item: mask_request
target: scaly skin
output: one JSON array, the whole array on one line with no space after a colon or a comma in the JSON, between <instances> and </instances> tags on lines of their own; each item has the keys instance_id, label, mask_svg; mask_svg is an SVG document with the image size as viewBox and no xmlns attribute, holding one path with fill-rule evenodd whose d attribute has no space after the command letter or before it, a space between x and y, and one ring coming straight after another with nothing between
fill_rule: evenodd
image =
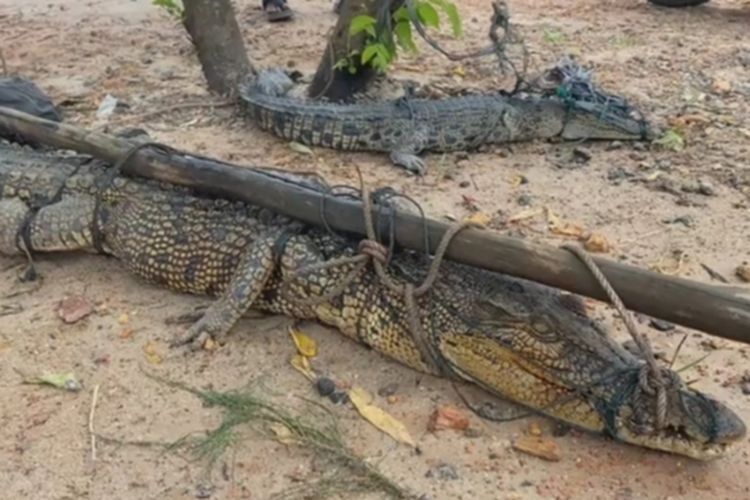
<instances>
[{"instance_id":1,"label":"scaly skin","mask_svg":"<svg viewBox=\"0 0 750 500\"><path fill-rule=\"evenodd\" d=\"M294 83L281 70L267 70L243 88L240 93L252 121L261 128L287 140L300 142L309 145L352 151L373 151L390 153L393 163L418 174L424 174L425 162L415 155L425 151L442 152L473 150L481 145L556 138L572 140L587 139L636 140L645 138L648 133L641 122L633 118L616 116L591 107L590 111L569 108L560 100L548 98L521 98L498 95L455 97L441 100L411 99L363 104L337 104L299 100L285 95Z\"/></svg>"},{"instance_id":2,"label":"scaly skin","mask_svg":"<svg viewBox=\"0 0 750 500\"><path fill-rule=\"evenodd\" d=\"M356 253L357 241L333 238L328 233L250 205L196 196L185 189L108 174L105 166L77 158L65 158L0 146L0 252L17 255L22 244L37 252L101 249L147 280L183 292L214 295L217 299L182 340L201 344L209 337L220 340L250 307L303 319L315 319L339 329L343 334L417 370L437 374L432 361L423 359L412 337L403 298L381 284L370 266L338 296L319 305L305 306L281 292L281 282L301 267ZM744 423L726 406L686 386L675 372L667 394L667 426L656 429L655 398L638 388L638 373L644 362L621 348L601 326L586 316L580 300L544 286L446 261L432 290L418 299L419 317L427 341L447 375L478 384L492 393L573 426L613 436L625 442L705 460L720 456L746 433ZM297 298L314 298L334 288L351 268L341 267L298 276L289 290ZM425 274L419 257L409 251L396 250L389 270L399 283L419 283Z\"/></svg>"}]
</instances>

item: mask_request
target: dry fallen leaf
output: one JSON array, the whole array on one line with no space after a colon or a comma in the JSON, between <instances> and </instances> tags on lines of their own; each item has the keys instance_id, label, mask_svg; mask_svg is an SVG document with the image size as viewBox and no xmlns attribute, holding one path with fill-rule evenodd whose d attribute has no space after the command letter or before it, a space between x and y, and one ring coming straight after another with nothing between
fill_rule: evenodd
<instances>
[{"instance_id":1,"label":"dry fallen leaf","mask_svg":"<svg viewBox=\"0 0 750 500\"><path fill-rule=\"evenodd\" d=\"M741 280L746 282L750 282L750 264L742 264L736 268L735 273Z\"/></svg>"},{"instance_id":2,"label":"dry fallen leaf","mask_svg":"<svg viewBox=\"0 0 750 500\"><path fill-rule=\"evenodd\" d=\"M290 445L295 444L295 440L289 428L281 423L280 422L270 423L269 428L274 435L275 439L279 442L286 445Z\"/></svg>"},{"instance_id":3,"label":"dry fallen leaf","mask_svg":"<svg viewBox=\"0 0 750 500\"><path fill-rule=\"evenodd\" d=\"M368 392L361 388L354 386L348 393L350 399L362 417L376 427L390 436L397 441L411 446L416 448L416 444L406 428L404 424L388 413L371 403L372 397Z\"/></svg>"},{"instance_id":4,"label":"dry fallen leaf","mask_svg":"<svg viewBox=\"0 0 750 500\"><path fill-rule=\"evenodd\" d=\"M584 247L587 251L597 253L606 253L610 251L611 247L609 243L605 237L601 234L593 233L586 239L584 243Z\"/></svg>"},{"instance_id":5,"label":"dry fallen leaf","mask_svg":"<svg viewBox=\"0 0 750 500\"><path fill-rule=\"evenodd\" d=\"M512 223L531 218L535 217L543 213L543 208L530 208L532 209L527 209L509 217L507 220L508 223Z\"/></svg>"},{"instance_id":6,"label":"dry fallen leaf","mask_svg":"<svg viewBox=\"0 0 750 500\"><path fill-rule=\"evenodd\" d=\"M57 312L61 319L66 323L70 324L79 321L93 312L93 307L83 296L77 295L66 297L60 301Z\"/></svg>"},{"instance_id":7,"label":"dry fallen leaf","mask_svg":"<svg viewBox=\"0 0 750 500\"><path fill-rule=\"evenodd\" d=\"M133 332L132 328L125 328L119 333L119 337L122 339L127 339L132 337L133 333Z\"/></svg>"},{"instance_id":8,"label":"dry fallen leaf","mask_svg":"<svg viewBox=\"0 0 750 500\"><path fill-rule=\"evenodd\" d=\"M317 345L315 340L294 327L290 327L289 332L293 340L299 354L306 357L311 358L316 356L318 352Z\"/></svg>"},{"instance_id":9,"label":"dry fallen leaf","mask_svg":"<svg viewBox=\"0 0 750 500\"><path fill-rule=\"evenodd\" d=\"M81 391L82 386L73 373L65 372L67 373L46 373L38 377L32 379L24 380L24 383L30 384L49 385L61 389L73 392Z\"/></svg>"},{"instance_id":10,"label":"dry fallen leaf","mask_svg":"<svg viewBox=\"0 0 750 500\"><path fill-rule=\"evenodd\" d=\"M157 346L155 342L151 341L144 345L143 350L147 361L152 364L159 364L163 361L163 357L157 352Z\"/></svg>"},{"instance_id":11,"label":"dry fallen leaf","mask_svg":"<svg viewBox=\"0 0 750 500\"><path fill-rule=\"evenodd\" d=\"M119 324L124 325L128 323L129 321L129 315L126 313L122 313L118 318L117 320Z\"/></svg>"},{"instance_id":12,"label":"dry fallen leaf","mask_svg":"<svg viewBox=\"0 0 750 500\"><path fill-rule=\"evenodd\" d=\"M291 365L298 371L311 381L315 381L316 376L309 363L309 359L301 354L296 354L291 360Z\"/></svg>"},{"instance_id":13,"label":"dry fallen leaf","mask_svg":"<svg viewBox=\"0 0 750 500\"><path fill-rule=\"evenodd\" d=\"M465 219L467 223L475 224L481 226L487 226L491 221L491 216L484 212L478 211L469 216Z\"/></svg>"},{"instance_id":14,"label":"dry fallen leaf","mask_svg":"<svg viewBox=\"0 0 750 500\"><path fill-rule=\"evenodd\" d=\"M464 430L468 429L470 424L469 419L460 409L454 406L447 405L437 408L431 415L428 425L428 430L432 432L445 429Z\"/></svg>"},{"instance_id":15,"label":"dry fallen leaf","mask_svg":"<svg viewBox=\"0 0 750 500\"><path fill-rule=\"evenodd\" d=\"M524 435L519 437L513 441L513 448L519 451L550 461L557 461L561 460L561 454L558 445L550 439L539 436L528 436Z\"/></svg>"},{"instance_id":16,"label":"dry fallen leaf","mask_svg":"<svg viewBox=\"0 0 750 500\"><path fill-rule=\"evenodd\" d=\"M464 68L464 67L459 65L453 69L453 74L460 77L464 77L466 76L466 72Z\"/></svg>"},{"instance_id":17,"label":"dry fallen leaf","mask_svg":"<svg viewBox=\"0 0 750 500\"><path fill-rule=\"evenodd\" d=\"M730 82L726 80L722 79L715 79L712 85L712 90L716 93L721 93L721 94L730 92L732 90L732 86Z\"/></svg>"},{"instance_id":18,"label":"dry fallen leaf","mask_svg":"<svg viewBox=\"0 0 750 500\"><path fill-rule=\"evenodd\" d=\"M581 239L585 232L583 228L575 224L565 223L555 214L550 209L546 209L546 215L549 228L552 233L564 236L570 236Z\"/></svg>"},{"instance_id":19,"label":"dry fallen leaf","mask_svg":"<svg viewBox=\"0 0 750 500\"><path fill-rule=\"evenodd\" d=\"M298 153L313 156L314 152L307 146L303 144L294 141L289 143L289 148Z\"/></svg>"},{"instance_id":20,"label":"dry fallen leaf","mask_svg":"<svg viewBox=\"0 0 750 500\"><path fill-rule=\"evenodd\" d=\"M706 116L696 113L691 114L687 114L678 116L673 118L669 120L669 124L673 127L678 128L686 128L696 124L701 125L707 125L711 123L711 119Z\"/></svg>"}]
</instances>

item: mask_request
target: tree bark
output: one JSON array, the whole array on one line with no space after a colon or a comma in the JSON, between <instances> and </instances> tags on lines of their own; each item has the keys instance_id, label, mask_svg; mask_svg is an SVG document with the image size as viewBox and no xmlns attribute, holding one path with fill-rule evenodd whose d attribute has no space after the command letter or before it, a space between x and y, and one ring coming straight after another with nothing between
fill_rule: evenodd
<instances>
[{"instance_id":1,"label":"tree bark","mask_svg":"<svg viewBox=\"0 0 750 500\"><path fill-rule=\"evenodd\" d=\"M238 84L250 73L254 72L246 52L243 39L237 22L231 0L183 0L185 14L184 25L196 47L198 55L209 89L222 95L235 95Z\"/></svg>"},{"instance_id":2,"label":"tree bark","mask_svg":"<svg viewBox=\"0 0 750 500\"><path fill-rule=\"evenodd\" d=\"M385 7L392 0L342 0L337 23L328 40L325 50L311 84L308 93L311 98L326 98L332 101L345 101L350 99L354 93L364 91L373 79L377 76L377 72L369 66L362 66L359 57L355 56L353 61L356 71L353 75L348 69L333 69L337 62L347 57L352 51L357 50L360 54L364 47L365 37L363 33L350 38L349 29L352 19L358 15L366 14L376 18L378 10Z\"/></svg>"},{"instance_id":3,"label":"tree bark","mask_svg":"<svg viewBox=\"0 0 750 500\"><path fill-rule=\"evenodd\" d=\"M182 153L168 154L153 149L137 151L122 167L125 173L190 187L206 194L258 205L307 223L322 226L324 221L337 232L365 235L361 203L342 197L334 197L260 168L248 168ZM721 337L750 344L750 292L743 287L717 286L661 274L599 257L592 256L628 308L655 317ZM607 300L601 288L584 266L569 251L500 235L487 230L467 229L459 233L448 246L446 256L454 261L523 278L601 300ZM122 139L62 123L56 123L0 106L0 127L33 141L64 149L73 149L115 164L132 147L132 143ZM424 253L423 229L428 233L428 251L434 253L448 226L440 222L397 211L394 235L397 245ZM377 221L380 214L374 209L373 216Z\"/></svg>"}]
</instances>

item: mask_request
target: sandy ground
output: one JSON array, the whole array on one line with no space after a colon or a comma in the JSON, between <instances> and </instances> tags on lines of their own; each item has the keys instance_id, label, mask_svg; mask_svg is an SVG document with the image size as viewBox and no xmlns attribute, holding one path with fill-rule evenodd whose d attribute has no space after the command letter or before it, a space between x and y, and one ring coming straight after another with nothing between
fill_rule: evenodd
<instances>
[{"instance_id":1,"label":"sandy ground","mask_svg":"<svg viewBox=\"0 0 750 500\"><path fill-rule=\"evenodd\" d=\"M146 1L0 0L0 46L10 70L34 79L60 103L72 123L102 127L94 111L105 94L115 95L130 107L115 114L108 126L142 125L161 142L236 162L317 171L333 182L354 182L352 163L360 164L370 185L391 185L419 199L433 217L469 215L466 198L492 217L492 228L558 246L566 239L550 232L541 214L512 224L507 219L526 210L548 208L563 220L604 235L613 245L610 257L703 281L711 281L702 263L736 283L734 267L750 259L750 164L750 5L727 0L690 10L661 10L640 1L536 0L511 2L514 18L527 42L535 67L541 67L570 52L596 69L597 82L637 103L654 123L665 128L674 119L688 120L685 150L677 152L629 145L585 144L591 159L582 164L570 160L575 144L523 144L466 155L430 156L431 172L424 180L406 176L381 156L317 150L309 157L233 118L228 110L197 109L163 114L144 123L137 117L164 106L209 99L189 42L176 23ZM198 387L231 390L259 378L291 406L299 403L299 396L316 397L307 382L287 364L294 349L285 330L290 321L281 317L241 321L226 347L210 353L187 354L167 348L167 341L184 327L164 320L186 312L206 300L174 294L139 282L107 258L68 255L39 258L42 286L31 290L16 281L17 261L1 260L0 377L0 480L4 498L66 499L85 498L192 498L213 492L213 498L263 498L319 474L309 453L249 434L210 474L191 455L99 442L97 462L91 462L88 422L94 386L100 387L95 419L97 432L121 441L170 442L214 427L221 417L216 409L202 407L195 397L147 378L144 369ZM351 446L399 483L428 498L595 498L750 498L750 443L746 439L726 459L706 464L619 444L601 437L574 432L554 439L563 453L560 462L545 462L512 450L510 442L536 424L549 437L554 425L541 417L501 424L470 417L472 433L426 431L428 417L437 406L461 403L449 382L419 374L364 349L321 326L307 325L303 329L320 343L320 365L341 380L361 385L372 392L396 383L396 398L375 400L407 425L422 450L419 455L385 437L344 406L332 407ZM291 0L300 14L292 24L265 24L255 2L238 1L238 13L252 57L260 66L285 65L312 72L326 33L335 20L326 0ZM748 369L748 349L679 328L665 334L649 329L656 350L671 355L684 333L688 335L676 365L709 356L683 375L750 420L750 396L742 393L741 378ZM498 85L493 62L454 64L423 47L419 55L399 60L395 75L449 87ZM461 41L440 38L456 50L484 43L489 1L468 0L460 4L468 35ZM84 390L75 394L21 383L26 374L73 371L83 382ZM77 293L96 305L96 313L74 324L63 324L56 310L60 299ZM601 306L596 313L623 341L626 337L611 311ZM663 178L671 178L678 190L700 186L710 194L665 192ZM456 470L453 479L427 473L444 462Z\"/></svg>"}]
</instances>

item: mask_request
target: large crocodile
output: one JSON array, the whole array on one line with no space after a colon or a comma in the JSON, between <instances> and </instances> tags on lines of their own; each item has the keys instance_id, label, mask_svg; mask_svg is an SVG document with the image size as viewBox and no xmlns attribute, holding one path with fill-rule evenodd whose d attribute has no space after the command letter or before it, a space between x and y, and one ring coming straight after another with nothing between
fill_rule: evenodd
<instances>
[{"instance_id":1,"label":"large crocodile","mask_svg":"<svg viewBox=\"0 0 750 500\"><path fill-rule=\"evenodd\" d=\"M554 138L570 140L597 139L639 140L647 138L651 132L642 120L614 108L589 102L570 103L556 97L518 97L500 94L454 97L438 100L405 98L377 103L341 104L303 100L286 95L295 84L282 70L270 69L261 73L241 88L240 94L251 119L257 126L287 140L342 150L388 152L393 163L417 174L424 174L425 162L416 155L424 151L443 152L476 149L479 145Z\"/></svg>"},{"instance_id":2,"label":"large crocodile","mask_svg":"<svg viewBox=\"0 0 750 500\"><path fill-rule=\"evenodd\" d=\"M119 175L110 166L82 157L47 154L0 144L0 252L8 255L79 250L104 253L116 257L131 271L147 280L183 292L212 295L218 297L181 340L201 343L210 336L220 341L250 307L303 319L315 319L339 329L343 334L417 370L471 381L496 395L573 426L605 434L628 443L702 459L715 459L746 434L743 422L726 406L684 384L676 373L667 370L666 411L661 420L656 418L656 396L642 386L643 360L624 350L601 326L586 315L584 306L577 298L537 284L445 261L430 292L416 299L417 325L424 335L416 339L414 317L401 296L383 283L370 263L337 294L330 294L358 263L326 267L318 264L359 253L358 240L324 231L250 205L199 196L186 189ZM395 249L388 269L397 284L419 283L425 276L423 257L402 249ZM426 342L430 355L418 343ZM297 272L305 265L308 273Z\"/></svg>"}]
</instances>

